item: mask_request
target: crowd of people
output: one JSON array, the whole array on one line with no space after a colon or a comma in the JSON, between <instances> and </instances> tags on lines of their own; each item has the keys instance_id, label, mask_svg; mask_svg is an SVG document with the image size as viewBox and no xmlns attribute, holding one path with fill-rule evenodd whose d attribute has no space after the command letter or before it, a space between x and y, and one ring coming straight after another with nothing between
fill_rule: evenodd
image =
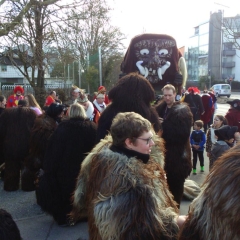
<instances>
[{"instance_id":1,"label":"crowd of people","mask_svg":"<svg viewBox=\"0 0 240 240\"><path fill-rule=\"evenodd\" d=\"M169 83L162 88L163 98L153 106L155 91L147 79L137 73L131 73L122 77L107 94L105 86L100 86L95 94L93 101L89 100L88 96L83 89L73 86L70 100L63 104L57 97L56 91L50 92L45 101L45 106L41 108L32 94L24 94L24 89L18 85L14 90L14 94L7 99L0 95L0 170L5 192L20 189L24 191L35 191L37 204L61 226L70 226L87 219L90 239L239 239L239 217L235 214L239 209L240 191L239 193L240 173L239 144L240 100L228 101L231 107L225 116L214 114L216 107L216 99L213 92L204 90L202 96L196 87L189 88L180 101L176 101L176 88ZM205 149L209 158L210 172L205 181L200 193L190 206L188 215L180 216L179 210L184 190L184 183L191 173L197 174L197 161L199 157L200 171L204 173L204 154ZM4 230L7 237L15 231L16 237L20 235L16 225L12 224L12 230L1 227L8 221L13 221L8 213L0 208L0 237ZM227 227L228 232L219 227ZM8 237L7 239L21 239ZM210 212L212 207L215 212Z\"/></svg>"}]
</instances>

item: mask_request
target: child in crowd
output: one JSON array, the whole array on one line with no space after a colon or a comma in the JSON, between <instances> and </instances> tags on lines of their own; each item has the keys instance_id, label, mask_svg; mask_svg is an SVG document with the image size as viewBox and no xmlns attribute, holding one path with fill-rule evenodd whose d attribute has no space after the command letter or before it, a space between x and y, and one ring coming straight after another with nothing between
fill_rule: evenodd
<instances>
[{"instance_id":1,"label":"child in crowd","mask_svg":"<svg viewBox=\"0 0 240 240\"><path fill-rule=\"evenodd\" d=\"M206 137L204 132L201 130L203 127L203 121L201 120L196 120L194 123L194 129L191 134L190 137L190 141L192 149L193 155L193 174L195 175L197 174L196 170L197 160L199 158L201 168L201 172L204 172L204 158L203 154L204 150L204 145L206 141Z\"/></svg>"},{"instance_id":2,"label":"child in crowd","mask_svg":"<svg viewBox=\"0 0 240 240\"><path fill-rule=\"evenodd\" d=\"M240 137L239 136L238 128L237 126L233 126L225 125L215 130L214 131L215 134L217 138L217 141L213 144L211 152L212 154L213 159L213 163L225 152L230 149L234 145L235 141L238 142Z\"/></svg>"}]
</instances>

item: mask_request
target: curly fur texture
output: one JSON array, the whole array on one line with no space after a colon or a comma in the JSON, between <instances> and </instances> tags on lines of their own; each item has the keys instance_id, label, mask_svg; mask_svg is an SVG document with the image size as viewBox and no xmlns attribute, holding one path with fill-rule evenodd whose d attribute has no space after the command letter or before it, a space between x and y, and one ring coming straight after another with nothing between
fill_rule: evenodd
<instances>
[{"instance_id":1,"label":"curly fur texture","mask_svg":"<svg viewBox=\"0 0 240 240\"><path fill-rule=\"evenodd\" d=\"M44 174L40 177L38 186L36 190L37 203L41 206L42 209L52 215L58 224L65 224L67 221L67 215L72 209L70 198L74 190L77 177L80 169L81 164L87 153L95 146L97 125L89 120L85 120L82 118L75 118L70 120L62 121L50 138L44 159L43 170L44 168Z\"/></svg>"},{"instance_id":2,"label":"curly fur texture","mask_svg":"<svg viewBox=\"0 0 240 240\"><path fill-rule=\"evenodd\" d=\"M108 96L111 102L103 112L98 122L97 141L99 141L105 137L110 129L111 124L114 117L120 112L129 112L133 111L139 114L150 121L153 125L155 132L159 132L161 125L158 119L158 116L155 110L151 105L151 102L155 100L155 96L154 91L151 85L145 78L140 75L136 73L132 73L125 76L119 80L116 84L109 92Z\"/></svg>"},{"instance_id":3,"label":"curly fur texture","mask_svg":"<svg viewBox=\"0 0 240 240\"><path fill-rule=\"evenodd\" d=\"M189 215L184 225L179 238L181 240L202 240L211 239L218 240L227 239L236 240L240 239L240 214L239 216L240 208L240 164L240 143L222 155L215 163L203 184L201 192L197 198L191 203L189 211Z\"/></svg>"},{"instance_id":4,"label":"curly fur texture","mask_svg":"<svg viewBox=\"0 0 240 240\"><path fill-rule=\"evenodd\" d=\"M167 117L162 124L163 132L162 137L165 141L166 154L165 159L165 169L167 176L168 185L170 190L174 196L175 201L180 204L183 193L183 187L185 179L189 176L192 168L191 159L191 150L190 146L189 137L191 132L192 120L192 114L190 108L184 103L175 102L172 107ZM163 110L165 112L166 104L163 100L155 107L160 117Z\"/></svg>"},{"instance_id":5,"label":"curly fur texture","mask_svg":"<svg viewBox=\"0 0 240 240\"><path fill-rule=\"evenodd\" d=\"M3 149L3 157L5 164L4 189L4 190L9 191L16 191L19 187L20 173L24 160L28 153L29 149L30 132L33 126L36 115L34 111L28 108L9 108L2 113L0 117L0 134L2 143L0 145Z\"/></svg>"},{"instance_id":6,"label":"curly fur texture","mask_svg":"<svg viewBox=\"0 0 240 240\"><path fill-rule=\"evenodd\" d=\"M0 209L0 239L3 240L21 240L20 232L17 226L10 213L9 213L5 210L4 209Z\"/></svg>"},{"instance_id":7,"label":"curly fur texture","mask_svg":"<svg viewBox=\"0 0 240 240\"><path fill-rule=\"evenodd\" d=\"M33 128L31 132L30 141L30 147L28 156L25 159L24 164L24 168L22 172L22 190L25 191L31 191L35 190L35 185L34 183L36 179L36 175L39 170L39 169L43 167L43 160L46 150L49 137L50 137L57 127L56 121L52 118L45 114L38 116L35 120Z\"/></svg>"},{"instance_id":8,"label":"curly fur texture","mask_svg":"<svg viewBox=\"0 0 240 240\"><path fill-rule=\"evenodd\" d=\"M154 140L156 144L152 149L151 160L145 165L135 158L128 158L121 154L113 152L107 148L111 143L111 136L107 136L104 140L101 141L83 161L80 173L78 178L73 200L73 210L71 214L75 221L82 217L88 217L90 239L175 239L178 231L178 227L176 223L176 219L178 211L176 205L168 189L163 169L164 148L162 140L156 136Z\"/></svg>"}]
</instances>

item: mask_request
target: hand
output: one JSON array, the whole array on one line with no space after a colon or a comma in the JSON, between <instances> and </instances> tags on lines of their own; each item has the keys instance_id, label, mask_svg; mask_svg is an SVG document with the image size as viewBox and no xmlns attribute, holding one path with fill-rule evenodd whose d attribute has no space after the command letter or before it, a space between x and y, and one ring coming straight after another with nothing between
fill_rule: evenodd
<instances>
[{"instance_id":1,"label":"hand","mask_svg":"<svg viewBox=\"0 0 240 240\"><path fill-rule=\"evenodd\" d=\"M177 222L177 223L180 229L182 227L187 218L187 215L180 215L179 217L178 215Z\"/></svg>"},{"instance_id":2,"label":"hand","mask_svg":"<svg viewBox=\"0 0 240 240\"><path fill-rule=\"evenodd\" d=\"M159 117L160 124L161 123L163 123L164 119Z\"/></svg>"},{"instance_id":3,"label":"hand","mask_svg":"<svg viewBox=\"0 0 240 240\"><path fill-rule=\"evenodd\" d=\"M211 153L209 152L207 152L207 157L210 157L211 155Z\"/></svg>"}]
</instances>

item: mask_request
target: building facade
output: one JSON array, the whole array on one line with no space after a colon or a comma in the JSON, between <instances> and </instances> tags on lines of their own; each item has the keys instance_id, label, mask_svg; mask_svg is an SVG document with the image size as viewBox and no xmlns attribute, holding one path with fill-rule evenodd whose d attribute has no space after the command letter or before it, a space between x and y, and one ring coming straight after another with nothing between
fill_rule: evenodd
<instances>
[{"instance_id":1,"label":"building facade","mask_svg":"<svg viewBox=\"0 0 240 240\"><path fill-rule=\"evenodd\" d=\"M240 47L236 48L235 42L240 40L236 38L230 39L226 27L226 22L236 18L223 18L223 12L219 11L211 14L209 20L195 27L195 31L193 36L189 38L188 55L188 80L193 81L199 81L200 78L206 76L210 79L218 81L227 81L231 80L240 81ZM234 27L231 23L231 28L236 32L236 29L234 30Z\"/></svg>"}]
</instances>

